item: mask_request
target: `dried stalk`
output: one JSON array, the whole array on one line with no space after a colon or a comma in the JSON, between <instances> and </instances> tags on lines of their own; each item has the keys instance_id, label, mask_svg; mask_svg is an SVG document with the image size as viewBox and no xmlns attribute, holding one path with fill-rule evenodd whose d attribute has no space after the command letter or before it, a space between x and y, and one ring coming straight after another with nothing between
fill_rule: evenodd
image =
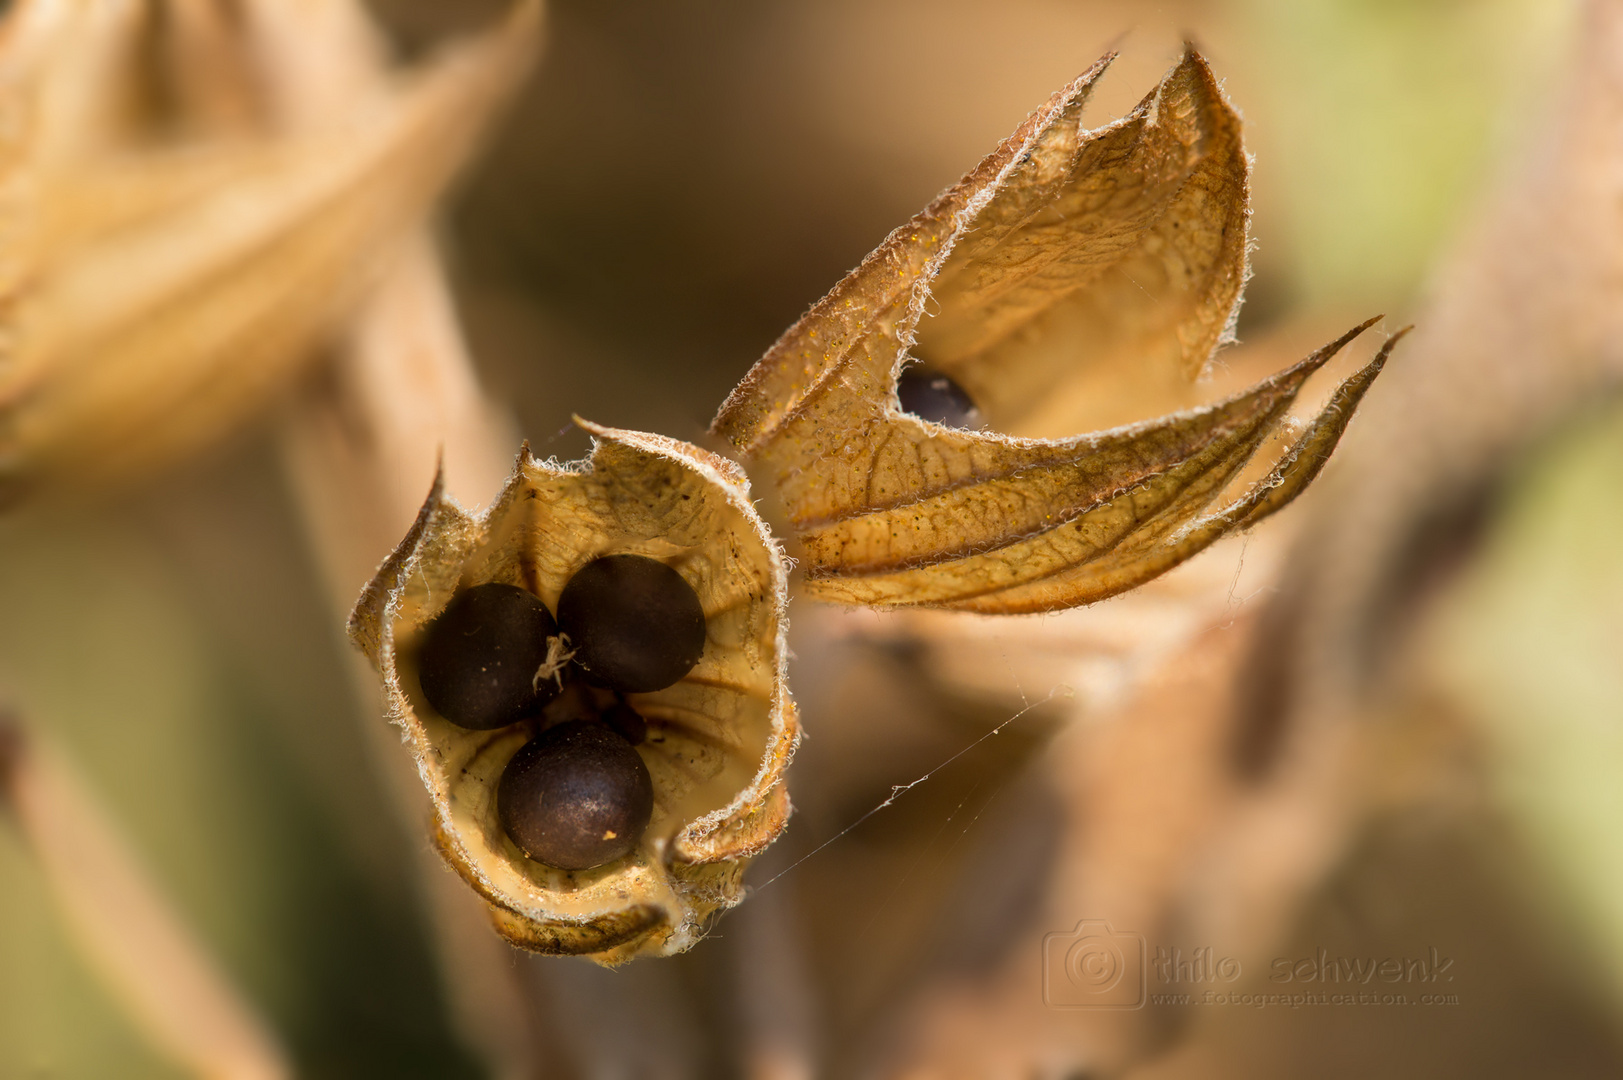
<instances>
[{"instance_id":1,"label":"dried stalk","mask_svg":"<svg viewBox=\"0 0 1623 1080\"><path fill-rule=\"evenodd\" d=\"M440 466L448 489L475 500L499 490L518 437L512 419L484 397L460 331L445 274L431 239L423 232L407 241L400 256L357 311L334 352L324 381L306 392L283 430L285 459L336 610L345 614L377 562L407 528ZM421 875L438 932L438 951L458 1029L498 1077L534 1076L536 1063L509 949L491 930L484 904L450 875L436 854L422 850ZM274 76L283 123L319 126L332 99L379 93L383 82L380 42L358 7L346 1L292 5L261 0L248 8ZM376 722L381 709L375 680L357 664L358 710L377 758L403 811L414 823L427 813L423 792L390 730ZM530 49L538 30L539 4L524 4L505 31ZM523 67L514 61L504 76L510 86ZM324 49L309 49L311 40L327 43Z\"/></svg>"}]
</instances>

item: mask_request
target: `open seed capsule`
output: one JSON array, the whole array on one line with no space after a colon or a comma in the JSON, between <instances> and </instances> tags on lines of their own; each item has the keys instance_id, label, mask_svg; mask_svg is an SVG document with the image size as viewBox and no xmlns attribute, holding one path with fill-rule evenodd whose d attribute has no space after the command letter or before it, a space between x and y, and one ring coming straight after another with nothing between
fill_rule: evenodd
<instances>
[{"instance_id":1,"label":"open seed capsule","mask_svg":"<svg viewBox=\"0 0 1623 1080\"><path fill-rule=\"evenodd\" d=\"M740 901L742 869L781 831L789 813L783 778L798 733L784 678L783 614L787 585L784 562L750 501L747 482L737 465L692 446L658 436L583 426L597 438L591 459L569 466L538 462L524 450L505 489L486 512L470 515L435 487L409 534L366 589L350 621L351 635L382 672L389 717L402 728L434 807L436 840L451 865L490 903L497 929L517 944L542 952L587 954L604 963L682 951L699 939L713 912ZM634 751L647 768L653 800L646 827L632 849L605 864L573 870L538 862L504 829L498 791L504 772L530 739L526 724L479 732L452 724L423 697L417 665L428 628L458 593L493 581L523 588L553 610L574 573L605 555L639 555L678 575L697 599L705 632L697 662L673 684L657 691L627 694L628 711L644 718L647 737ZM588 724L616 740L606 717Z\"/></svg>"}]
</instances>

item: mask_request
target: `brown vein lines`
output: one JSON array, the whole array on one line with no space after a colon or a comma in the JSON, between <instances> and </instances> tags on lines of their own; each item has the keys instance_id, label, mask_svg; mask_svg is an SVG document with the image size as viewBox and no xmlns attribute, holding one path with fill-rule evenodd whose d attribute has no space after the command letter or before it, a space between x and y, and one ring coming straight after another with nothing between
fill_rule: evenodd
<instances>
[{"instance_id":1,"label":"brown vein lines","mask_svg":"<svg viewBox=\"0 0 1623 1080\"><path fill-rule=\"evenodd\" d=\"M998 437L978 437L952 433L928 441L956 444L970 458L979 444L1001 467L995 472L980 471L931 489L916 488L890 504L862 506L818 521L796 523L808 556L808 581L835 575L867 576L944 563L1011 547L1131 499L1135 518L1155 516L1165 509L1197 511L1251 456L1293 402L1303 383L1353 337L1355 330L1291 368L1226 401L1145 424L1062 442L1033 442L1012 446ZM871 457L865 490L872 491L885 460L882 452ZM945 547L934 538L949 534L955 542ZM921 474L919 466L909 470L893 463L894 471Z\"/></svg>"},{"instance_id":2,"label":"brown vein lines","mask_svg":"<svg viewBox=\"0 0 1623 1080\"><path fill-rule=\"evenodd\" d=\"M960 482L884 508L865 508L801 532L809 594L830 601L1041 611L1101 599L1147 580L1232 531L1253 524L1291 500L1316 475L1401 333L1385 343L1374 360L1339 386L1307 431L1277 460L1268 476L1215 515L1197 518L1258 450L1295 400L1304 382L1373 321L1369 321L1277 375L1217 405L1073 443L1012 445L999 437L952 434L953 439L988 439L1006 464L999 475ZM1073 459L1022 468L1026 460L1059 449Z\"/></svg>"},{"instance_id":3,"label":"brown vein lines","mask_svg":"<svg viewBox=\"0 0 1623 1080\"><path fill-rule=\"evenodd\" d=\"M771 700L771 691L763 693L759 687L751 687L738 683L713 677L698 675L691 673L682 679L680 683L733 692L741 696L767 701Z\"/></svg>"},{"instance_id":4,"label":"brown vein lines","mask_svg":"<svg viewBox=\"0 0 1623 1080\"><path fill-rule=\"evenodd\" d=\"M1009 588L993 586L966 591L938 606L961 609L1006 612L1054 610L1084 602L1094 602L1136 587L1183 561L1234 530L1252 527L1293 500L1321 471L1362 398L1384 366L1397 341L1410 331L1406 326L1386 341L1371 362L1340 385L1308 430L1283 454L1267 477L1257 482L1242 497L1215 513L1192 521L1170 511L1161 515L1162 527L1134 532L1097 560L1056 567ZM1043 586L1058 579L1069 579L1070 589L1061 584L1045 590Z\"/></svg>"}]
</instances>

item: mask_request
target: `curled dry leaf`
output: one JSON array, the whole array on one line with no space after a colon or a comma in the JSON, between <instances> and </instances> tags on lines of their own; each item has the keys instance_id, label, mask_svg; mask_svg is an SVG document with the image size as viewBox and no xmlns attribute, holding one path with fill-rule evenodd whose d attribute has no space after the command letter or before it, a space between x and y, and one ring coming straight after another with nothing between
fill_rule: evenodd
<instances>
[{"instance_id":1,"label":"curled dry leaf","mask_svg":"<svg viewBox=\"0 0 1623 1080\"><path fill-rule=\"evenodd\" d=\"M997 613L1051 610L1090 603L1138 585L1290 502L1315 477L1392 346L1337 390L1330 404L1256 487L1216 512L1200 515L1280 423L1304 381L1372 320L1282 373L1225 402L1110 431L1056 440L949 429L900 411L896 381L915 351L967 388L995 427L1018 431L1062 414L1067 394L1088 367L1080 340L1111 364L1173 362L1187 374L1198 373L1231 326L1245 274L1247 174L1238 121L1201 56L1192 51L1127 118L1095 131L1082 130L1079 114L1104 60L1047 104L960 182L900 229L775 344L723 406L712 428L743 460L761 465L804 555L806 592L819 599L875 605L930 605Z\"/></svg>"},{"instance_id":2,"label":"curled dry leaf","mask_svg":"<svg viewBox=\"0 0 1623 1080\"><path fill-rule=\"evenodd\" d=\"M789 812L783 777L798 731L784 676L785 569L775 543L749 501L747 481L734 463L674 439L584 425L596 442L590 459L567 467L537 461L525 450L499 499L482 515L467 514L436 485L411 531L368 587L351 617L350 634L382 671L390 718L402 728L434 807L436 838L449 863L490 903L498 931L517 944L550 953L589 953L604 963L682 951L699 938L711 913L740 901L744 865L781 831ZM637 748L653 779L654 816L638 848L625 858L588 871L559 871L528 858L506 837L496 816L496 784L504 766L531 735L525 722L490 732L460 729L435 713L421 695L414 657L423 629L461 588L493 581L525 587L554 611L564 584L584 564L606 554L640 554L673 566L698 594L706 617L706 643L698 665L671 688L627 697L649 724L648 738Z\"/></svg>"},{"instance_id":3,"label":"curled dry leaf","mask_svg":"<svg viewBox=\"0 0 1623 1080\"><path fill-rule=\"evenodd\" d=\"M126 474L192 452L245 420L313 359L321 337L359 296L400 239L418 224L474 149L490 116L528 66L538 14L535 4L521 4L503 25L452 50L382 94L336 107L339 116L321 132L281 132L248 122L201 138L195 131L222 122L201 106L242 88L238 79L212 97L195 86L176 95L182 115L142 125L129 106L147 73L139 64L141 35L188 28L187 19L168 24L139 7L35 3L11 11L0 44L0 101L10 118L0 175L10 252L2 280L7 351L0 358L0 469L13 484L39 476Z\"/></svg>"}]
</instances>

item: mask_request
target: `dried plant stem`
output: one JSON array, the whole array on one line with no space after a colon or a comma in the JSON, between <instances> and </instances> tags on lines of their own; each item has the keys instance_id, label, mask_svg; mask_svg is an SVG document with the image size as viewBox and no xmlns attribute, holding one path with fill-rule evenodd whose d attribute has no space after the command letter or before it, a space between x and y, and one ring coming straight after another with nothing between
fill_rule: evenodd
<instances>
[{"instance_id":1,"label":"dried plant stem","mask_svg":"<svg viewBox=\"0 0 1623 1080\"><path fill-rule=\"evenodd\" d=\"M462 344L444 278L427 237L418 237L357 317L351 338L334 361L330 380L314 392L284 430L285 459L339 619L346 613L376 564L404 532L432 481L438 452L453 490L472 493L498 492L517 438L512 421L484 400ZM513 971L511 949L492 932L485 904L447 869L438 855L425 847L419 850L425 897L438 932L437 950L457 1028L499 1077L530 1077L535 1071L522 996ZM393 731L384 724L375 677L359 656L355 657L357 708L377 767L383 772L402 813L415 829L429 812L423 789Z\"/></svg>"},{"instance_id":2,"label":"dried plant stem","mask_svg":"<svg viewBox=\"0 0 1623 1080\"><path fill-rule=\"evenodd\" d=\"M476 501L498 492L518 442L513 421L485 399L461 337L448 285L431 239L421 231L406 241L400 254L355 314L320 384L312 387L284 429L285 460L337 614L345 615L375 567L405 532L442 462L448 489ZM509 949L491 930L483 904L424 847L421 864L425 895L438 931L438 951L458 1030L498 1077L534 1076L537 1068ZM385 82L381 48L361 8L348 0L324 0L296 5L260 0L248 6L269 66L276 74L280 110L289 125L319 125L330 101L381 92ZM357 660L358 709L378 766L414 829L428 810L422 789L392 734L381 722L376 683ZM533 41L540 5L522 4L506 31ZM318 51L306 47L313 40L327 44Z\"/></svg>"},{"instance_id":3,"label":"dried plant stem","mask_svg":"<svg viewBox=\"0 0 1623 1080\"><path fill-rule=\"evenodd\" d=\"M311 393L285 428L283 447L290 475L338 616L344 615L379 560L403 534L434 477L435 456L443 446L446 473L458 491L494 493L500 489L509 451L517 444L512 423L484 400L462 345L443 276L426 237L419 237L356 318L353 334L334 361L330 379ZM420 857L425 893L439 932L438 950L458 1027L500 1077L532 1075L522 997L513 976L509 947L492 932L483 902L450 873L436 854L424 847ZM385 774L401 811L415 829L428 812L424 791L394 733L381 722L382 707L372 672L356 656L357 705L377 767Z\"/></svg>"},{"instance_id":4,"label":"dried plant stem","mask_svg":"<svg viewBox=\"0 0 1623 1080\"><path fill-rule=\"evenodd\" d=\"M493 496L501 488L519 441L512 419L485 400L463 344L449 292L429 238L418 235L360 310L322 383L307 394L285 428L284 450L330 591L345 615L377 566L409 528L442 461L447 489L473 502Z\"/></svg>"},{"instance_id":5,"label":"dried plant stem","mask_svg":"<svg viewBox=\"0 0 1623 1080\"><path fill-rule=\"evenodd\" d=\"M57 751L8 717L0 717L0 799L11 813L44 874L80 952L157 1051L192 1074L214 1080L279 1080L293 1075L287 1053L252 1004L244 998L173 909L110 816Z\"/></svg>"}]
</instances>

